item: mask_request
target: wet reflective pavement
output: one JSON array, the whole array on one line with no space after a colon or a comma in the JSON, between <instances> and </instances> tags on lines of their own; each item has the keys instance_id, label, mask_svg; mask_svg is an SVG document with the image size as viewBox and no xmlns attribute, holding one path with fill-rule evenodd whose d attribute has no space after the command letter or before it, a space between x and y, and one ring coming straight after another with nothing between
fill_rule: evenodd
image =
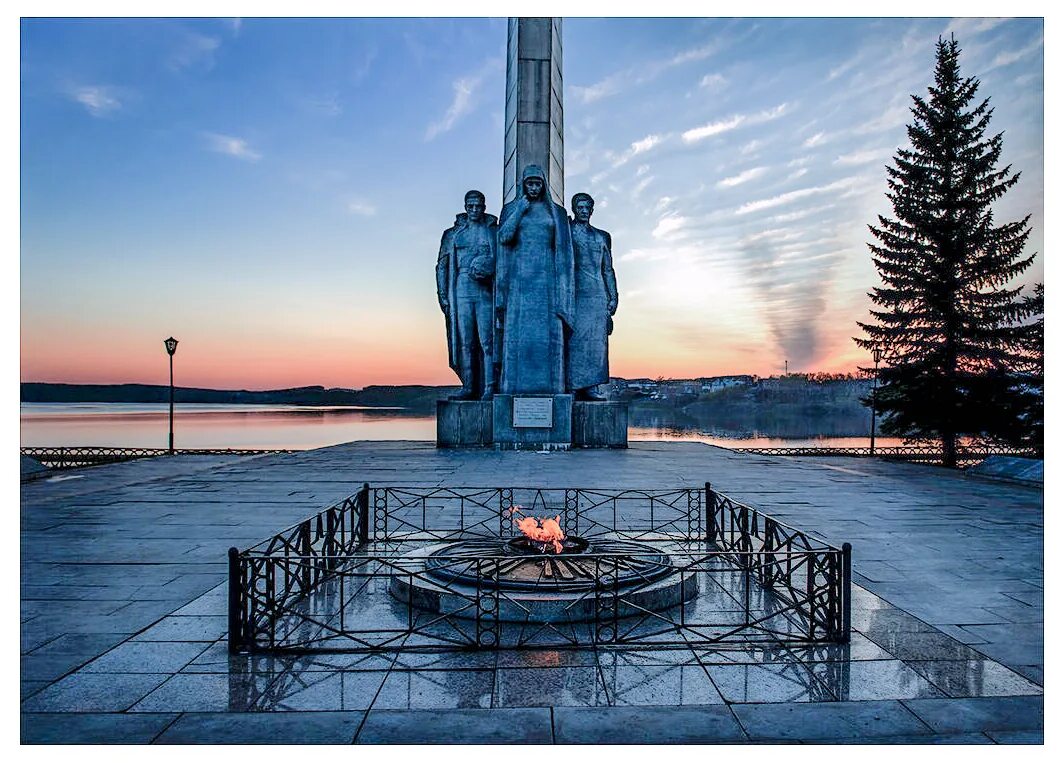
<instances>
[{"instance_id":1,"label":"wet reflective pavement","mask_svg":"<svg viewBox=\"0 0 1063 763\"><path fill-rule=\"evenodd\" d=\"M140 477L120 465L92 470L93 489L78 494L67 482L23 486L23 669L22 738L24 742L290 743L499 742L522 743L676 743L753 741L1039 743L1044 717L1036 636L1044 631L1040 621L1028 622L1040 604L1041 558L983 559L981 535L1036 529L1019 547L1028 558L1040 543L1041 495L1023 487L972 482L939 469L836 459L825 465L793 462L732 454L709 446L660 444L595 458L634 485L667 485L711 480L724 492L743 475L776 473L790 478L790 500L802 494L808 505L788 510L804 527L830 523L833 509L808 495L817 480L838 493L836 465L870 468L889 484L890 498L858 514L841 514L840 528L824 537L854 542L853 636L850 645L751 645L649 650L596 649L486 652L229 656L225 646L224 548L249 545L345 494L363 479L397 483L395 463L411 463L421 483L481 484L480 471L516 472L510 483L576 484L572 455L441 453L416 446L373 448L361 443L292 456L229 460L212 466L169 464L169 475L157 466ZM954 553L952 573L973 570L956 591L982 590L982 600L965 593L941 599L941 610L963 610L935 625L893 604L900 587L874 579L887 573L873 557L887 555L851 534L856 518L870 528L880 516L879 541L902 547L916 512L946 525L957 544L924 559L929 570L937 570L944 554ZM929 597L951 581L941 572L909 577L906 596L934 613ZM1004 608L976 606L1005 587L1022 609L1002 623ZM980 500L1008 505L1016 527L1007 529L1005 512L969 508ZM906 551L890 557L895 568L915 566L919 556ZM860 479L844 489L878 492ZM750 501L771 514L778 513L770 501ZM1009 651L998 646L1009 636L1019 643ZM140 562L155 553L164 564Z\"/></svg>"}]
</instances>

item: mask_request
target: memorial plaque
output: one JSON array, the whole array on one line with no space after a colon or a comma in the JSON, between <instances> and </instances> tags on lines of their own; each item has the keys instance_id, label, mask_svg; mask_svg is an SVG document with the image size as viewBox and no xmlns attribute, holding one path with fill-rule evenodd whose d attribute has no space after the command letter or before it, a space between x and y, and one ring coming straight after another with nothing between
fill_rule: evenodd
<instances>
[{"instance_id":1,"label":"memorial plaque","mask_svg":"<svg viewBox=\"0 0 1063 763\"><path fill-rule=\"evenodd\" d=\"M553 399L548 397L513 397L513 418L512 425L516 428L551 428L553 424Z\"/></svg>"}]
</instances>

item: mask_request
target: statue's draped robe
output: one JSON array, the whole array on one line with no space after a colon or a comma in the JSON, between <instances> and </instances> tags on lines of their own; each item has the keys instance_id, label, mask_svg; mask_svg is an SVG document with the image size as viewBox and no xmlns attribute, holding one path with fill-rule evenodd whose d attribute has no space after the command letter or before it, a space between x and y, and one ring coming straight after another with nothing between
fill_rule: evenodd
<instances>
[{"instance_id":1,"label":"statue's draped robe","mask_svg":"<svg viewBox=\"0 0 1063 763\"><path fill-rule=\"evenodd\" d=\"M609 234L590 225L573 221L570 227L575 259L575 323L568 347L568 382L572 389L583 389L607 382L609 378L608 361L608 323L610 314L609 305L616 306L618 296L611 252L611 238Z\"/></svg>"},{"instance_id":2,"label":"statue's draped robe","mask_svg":"<svg viewBox=\"0 0 1063 763\"><path fill-rule=\"evenodd\" d=\"M559 394L567 391L564 354L566 333L571 331L574 320L574 260L568 220L564 208L552 201L544 176L526 171L524 177L543 177L544 189L539 201L533 202L520 220L514 222L515 201L503 207L500 218L498 256L496 268L496 304L504 310L500 359L501 373L500 392L504 394Z\"/></svg>"},{"instance_id":3,"label":"statue's draped robe","mask_svg":"<svg viewBox=\"0 0 1063 763\"><path fill-rule=\"evenodd\" d=\"M449 305L444 311L448 341L449 365L464 385L473 386L470 382L471 369L462 368L461 348L463 340L473 339L462 335L459 317L459 312L462 308L462 299L468 297L458 285L459 269L457 246L458 235L469 225L466 213L461 213L456 216L455 225L444 232L442 236L436 269L437 293L442 309L444 298ZM490 253L491 259L497 259L496 241L497 231L497 219L494 215L484 214L484 221L490 233L486 238L493 248ZM490 291L490 280L486 289L488 304L486 323L490 332L493 322L490 318L490 304L493 300ZM484 379L484 383L491 381Z\"/></svg>"}]
</instances>

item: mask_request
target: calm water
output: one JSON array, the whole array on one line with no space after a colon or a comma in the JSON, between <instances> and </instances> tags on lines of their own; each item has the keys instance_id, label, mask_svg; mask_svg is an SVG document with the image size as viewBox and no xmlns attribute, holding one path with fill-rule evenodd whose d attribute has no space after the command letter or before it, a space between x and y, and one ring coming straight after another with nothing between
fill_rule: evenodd
<instances>
[{"instance_id":1,"label":"calm water","mask_svg":"<svg viewBox=\"0 0 1063 763\"><path fill-rule=\"evenodd\" d=\"M357 440L435 440L435 418L421 413L414 414L398 409L264 405L182 404L175 411L175 446L179 448L313 448ZM164 404L56 403L21 405L21 446L60 446L87 445L125 447L167 447L168 407ZM632 416L641 420L629 429L629 440L701 441L728 447L867 446L867 437L815 436L809 433L796 437L772 436L756 430L720 429L707 422L681 424ZM877 445L902 444L899 439L878 437Z\"/></svg>"}]
</instances>

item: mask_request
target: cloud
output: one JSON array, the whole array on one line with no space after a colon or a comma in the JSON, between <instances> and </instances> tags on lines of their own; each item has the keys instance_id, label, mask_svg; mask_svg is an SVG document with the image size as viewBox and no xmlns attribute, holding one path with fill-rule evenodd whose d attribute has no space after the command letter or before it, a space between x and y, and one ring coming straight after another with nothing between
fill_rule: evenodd
<instances>
[{"instance_id":1,"label":"cloud","mask_svg":"<svg viewBox=\"0 0 1063 763\"><path fill-rule=\"evenodd\" d=\"M372 204L360 199L354 199L348 202L347 207L348 211L354 214L365 217L375 216L377 213L377 208Z\"/></svg>"},{"instance_id":2,"label":"cloud","mask_svg":"<svg viewBox=\"0 0 1063 763\"><path fill-rule=\"evenodd\" d=\"M80 104L94 117L105 117L121 109L123 104L119 96L119 89L111 86L103 85L85 85L72 88L69 92L69 96L76 102Z\"/></svg>"},{"instance_id":3,"label":"cloud","mask_svg":"<svg viewBox=\"0 0 1063 763\"><path fill-rule=\"evenodd\" d=\"M735 115L727 119L717 121L695 128L690 129L682 133L682 140L687 143L692 143L733 130L742 125L758 124L776 119L786 113L790 107L786 102L775 107L752 115Z\"/></svg>"},{"instance_id":4,"label":"cloud","mask_svg":"<svg viewBox=\"0 0 1063 763\"><path fill-rule=\"evenodd\" d=\"M721 88L727 84L727 80L722 74L716 73L711 73L703 76L699 82L699 86L703 88L714 90Z\"/></svg>"},{"instance_id":5,"label":"cloud","mask_svg":"<svg viewBox=\"0 0 1063 763\"><path fill-rule=\"evenodd\" d=\"M359 63L355 65L352 71L352 79L355 83L359 83L365 80L371 72L373 64L378 54L378 50L376 46L372 46L367 50Z\"/></svg>"},{"instance_id":6,"label":"cloud","mask_svg":"<svg viewBox=\"0 0 1063 763\"><path fill-rule=\"evenodd\" d=\"M859 150L843 155L837 157L832 163L841 166L852 166L870 163L887 157L891 154L889 149L878 148L876 149L867 149Z\"/></svg>"},{"instance_id":7,"label":"cloud","mask_svg":"<svg viewBox=\"0 0 1063 763\"><path fill-rule=\"evenodd\" d=\"M910 97L906 94L900 94L894 98L886 110L877 116L851 129L854 134L870 134L894 129L903 126L911 116Z\"/></svg>"},{"instance_id":8,"label":"cloud","mask_svg":"<svg viewBox=\"0 0 1063 763\"><path fill-rule=\"evenodd\" d=\"M746 203L741 206L734 212L738 215L742 215L787 204L798 199L833 191L848 189L854 184L857 178L846 178L826 185L809 187L788 192L772 197Z\"/></svg>"},{"instance_id":9,"label":"cloud","mask_svg":"<svg viewBox=\"0 0 1063 763\"><path fill-rule=\"evenodd\" d=\"M716 40L703 45L678 52L666 58L658 59L614 73L589 86L572 86L568 89L572 96L587 104L616 94L629 87L643 84L656 78L669 69L691 62L703 60L712 56L722 48L722 44Z\"/></svg>"},{"instance_id":10,"label":"cloud","mask_svg":"<svg viewBox=\"0 0 1063 763\"><path fill-rule=\"evenodd\" d=\"M684 132L682 135L684 142L691 143L699 141L709 137L727 132L735 129L746 121L746 117L740 115L736 115L730 118L709 123L697 128L693 128Z\"/></svg>"},{"instance_id":11,"label":"cloud","mask_svg":"<svg viewBox=\"0 0 1063 763\"><path fill-rule=\"evenodd\" d=\"M661 240L667 240L676 238L689 221L686 217L676 214L670 214L661 218L658 222L651 235L655 238Z\"/></svg>"},{"instance_id":12,"label":"cloud","mask_svg":"<svg viewBox=\"0 0 1063 763\"><path fill-rule=\"evenodd\" d=\"M425 136L425 141L430 141L439 135L452 129L467 115L473 110L476 104L476 97L485 79L484 73L471 77L462 77L452 83L453 94L450 104L442 117L427 128Z\"/></svg>"},{"instance_id":13,"label":"cloud","mask_svg":"<svg viewBox=\"0 0 1063 763\"><path fill-rule=\"evenodd\" d=\"M627 163L634 157L647 152L661 143L664 137L657 134L651 134L630 144L629 148L614 159L612 166L615 169Z\"/></svg>"},{"instance_id":14,"label":"cloud","mask_svg":"<svg viewBox=\"0 0 1063 763\"><path fill-rule=\"evenodd\" d=\"M654 176L650 175L646 175L633 187L631 195L632 199L636 200L640 197L642 193L654 179Z\"/></svg>"},{"instance_id":15,"label":"cloud","mask_svg":"<svg viewBox=\"0 0 1063 763\"><path fill-rule=\"evenodd\" d=\"M609 76L590 86L573 86L569 88L572 95L586 104L605 98L621 91L624 85L629 79L626 73L618 73Z\"/></svg>"},{"instance_id":16,"label":"cloud","mask_svg":"<svg viewBox=\"0 0 1063 763\"><path fill-rule=\"evenodd\" d=\"M317 95L308 95L303 98L301 102L306 109L311 112L327 116L338 116L342 111L342 107L340 104L338 91L330 92Z\"/></svg>"},{"instance_id":17,"label":"cloud","mask_svg":"<svg viewBox=\"0 0 1063 763\"><path fill-rule=\"evenodd\" d=\"M951 19L942 36L948 37L955 33L960 41L993 29L1009 20L1007 17L974 18L965 17Z\"/></svg>"},{"instance_id":18,"label":"cloud","mask_svg":"<svg viewBox=\"0 0 1063 763\"><path fill-rule=\"evenodd\" d=\"M987 72L1001 67L1008 66L1022 59L1043 49L1043 34L1040 37L1029 44L1019 49L1011 51L1005 51L998 54L990 65L983 71Z\"/></svg>"},{"instance_id":19,"label":"cloud","mask_svg":"<svg viewBox=\"0 0 1063 763\"><path fill-rule=\"evenodd\" d=\"M209 150L246 161L255 162L262 158L261 154L250 147L246 140L237 137L207 132L204 136Z\"/></svg>"},{"instance_id":20,"label":"cloud","mask_svg":"<svg viewBox=\"0 0 1063 763\"><path fill-rule=\"evenodd\" d=\"M825 132L821 131L807 138L803 143L803 148L811 148L820 145L825 142Z\"/></svg>"},{"instance_id":21,"label":"cloud","mask_svg":"<svg viewBox=\"0 0 1063 763\"><path fill-rule=\"evenodd\" d=\"M219 39L190 31L184 30L176 46L171 52L166 62L168 67L174 71L181 71L194 68L204 70L210 70L214 65L215 53L221 44Z\"/></svg>"},{"instance_id":22,"label":"cloud","mask_svg":"<svg viewBox=\"0 0 1063 763\"><path fill-rule=\"evenodd\" d=\"M716 185L717 188L730 188L748 182L761 176L767 171L767 167L753 167L738 174L721 180Z\"/></svg>"},{"instance_id":23,"label":"cloud","mask_svg":"<svg viewBox=\"0 0 1063 763\"><path fill-rule=\"evenodd\" d=\"M757 151L765 145L765 141L755 139L746 143L739 149L741 154L748 155Z\"/></svg>"},{"instance_id":24,"label":"cloud","mask_svg":"<svg viewBox=\"0 0 1063 763\"><path fill-rule=\"evenodd\" d=\"M818 206L806 208L787 213L776 215L771 218L771 222L775 223L792 222L804 218L822 211L830 210L836 206L833 204L827 204Z\"/></svg>"}]
</instances>

